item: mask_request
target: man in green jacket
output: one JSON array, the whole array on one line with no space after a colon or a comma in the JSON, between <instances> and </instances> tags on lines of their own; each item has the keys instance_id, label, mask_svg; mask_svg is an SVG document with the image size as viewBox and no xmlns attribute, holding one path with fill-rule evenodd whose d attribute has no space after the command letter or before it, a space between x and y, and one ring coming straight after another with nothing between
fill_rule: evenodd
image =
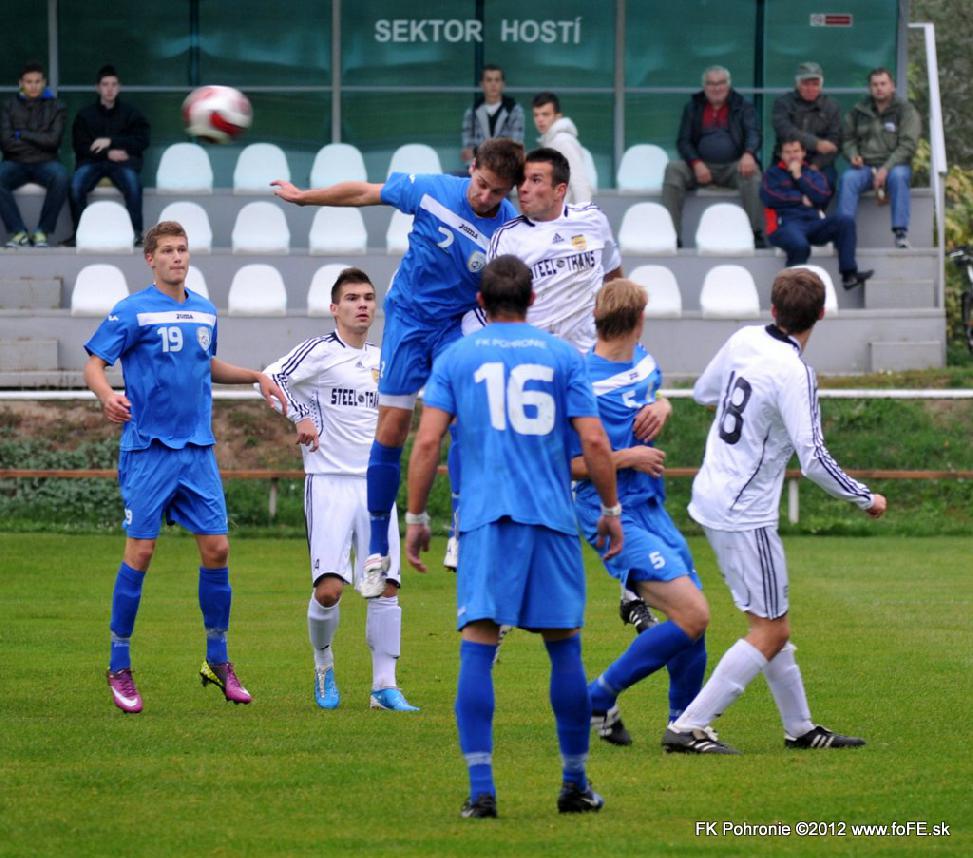
<instances>
[{"instance_id":1,"label":"man in green jacket","mask_svg":"<svg viewBox=\"0 0 973 858\"><path fill-rule=\"evenodd\" d=\"M915 107L905 99L897 98L894 80L888 69L878 68L869 74L870 96L857 104L844 118L842 129L842 151L852 167L842 175L838 191L837 214L855 217L860 193L873 188L880 204L891 201L891 224L897 248L909 248L908 233L910 210L909 186L912 172L911 162L916 150L921 127L921 119Z\"/></svg>"}]
</instances>

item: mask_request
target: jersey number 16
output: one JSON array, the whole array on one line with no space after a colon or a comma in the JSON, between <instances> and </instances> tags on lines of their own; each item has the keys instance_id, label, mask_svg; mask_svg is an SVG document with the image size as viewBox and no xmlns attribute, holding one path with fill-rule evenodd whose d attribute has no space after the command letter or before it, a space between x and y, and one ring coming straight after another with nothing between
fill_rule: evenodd
<instances>
[{"instance_id":1,"label":"jersey number 16","mask_svg":"<svg viewBox=\"0 0 973 858\"><path fill-rule=\"evenodd\" d=\"M513 367L505 385L504 378L505 365L501 362L488 362L481 365L474 374L474 379L477 383L484 382L486 386L491 426L498 431L506 431L508 422L513 431L522 435L548 435L553 428L555 416L555 400L550 393L536 389L524 390L525 383L532 381L551 382L555 372L551 366L526 363ZM534 414L528 414L527 408L532 408Z\"/></svg>"}]
</instances>

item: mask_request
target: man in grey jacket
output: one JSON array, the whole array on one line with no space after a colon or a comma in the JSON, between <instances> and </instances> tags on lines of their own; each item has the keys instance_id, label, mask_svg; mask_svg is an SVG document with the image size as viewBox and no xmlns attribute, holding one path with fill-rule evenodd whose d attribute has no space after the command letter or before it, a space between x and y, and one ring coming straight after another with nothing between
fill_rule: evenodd
<instances>
[{"instance_id":1,"label":"man in grey jacket","mask_svg":"<svg viewBox=\"0 0 973 858\"><path fill-rule=\"evenodd\" d=\"M525 125L524 110L513 98L504 95L505 79L503 71L498 65L488 64L483 67L480 83L482 93L466 111L463 119L461 160L467 165L473 162L476 148L487 139L495 137L506 137L523 144Z\"/></svg>"},{"instance_id":2,"label":"man in grey jacket","mask_svg":"<svg viewBox=\"0 0 973 858\"><path fill-rule=\"evenodd\" d=\"M43 69L37 62L24 65L19 81L20 91L4 102L0 114L0 146L4 159L0 164L0 214L8 233L7 247L48 247L48 235L55 231L58 215L67 197L69 180L66 168L56 159L65 126L66 108L47 87ZM30 182L42 185L47 191L36 230L29 235L13 195L14 190Z\"/></svg>"},{"instance_id":3,"label":"man in grey jacket","mask_svg":"<svg viewBox=\"0 0 973 858\"><path fill-rule=\"evenodd\" d=\"M532 103L534 123L539 134L538 143L540 147L552 148L562 153L568 161L570 169L570 179L565 203L576 205L590 203L592 198L592 187L585 161L584 150L578 139L578 131L572 120L562 115L558 97L553 92L542 92L535 96Z\"/></svg>"},{"instance_id":4,"label":"man in grey jacket","mask_svg":"<svg viewBox=\"0 0 973 858\"><path fill-rule=\"evenodd\" d=\"M852 167L842 175L838 191L837 214L855 217L860 193L874 189L878 203L891 202L891 225L897 248L909 248L908 231L910 215L910 201L909 188L912 174L911 163L916 150L921 129L921 119L915 107L908 101L897 97L893 77L887 69L877 68L869 74L869 96L860 102L845 116L842 127L842 152Z\"/></svg>"},{"instance_id":5,"label":"man in grey jacket","mask_svg":"<svg viewBox=\"0 0 973 858\"><path fill-rule=\"evenodd\" d=\"M775 164L781 157L781 144L784 139L799 140L806 152L806 163L810 168L824 172L830 185L829 197L833 195L837 179L834 163L839 152L841 121L840 107L834 99L822 92L824 78L821 66L815 62L803 62L798 67L795 79L795 89L777 98L774 102L772 120L776 138L773 160Z\"/></svg>"}]
</instances>

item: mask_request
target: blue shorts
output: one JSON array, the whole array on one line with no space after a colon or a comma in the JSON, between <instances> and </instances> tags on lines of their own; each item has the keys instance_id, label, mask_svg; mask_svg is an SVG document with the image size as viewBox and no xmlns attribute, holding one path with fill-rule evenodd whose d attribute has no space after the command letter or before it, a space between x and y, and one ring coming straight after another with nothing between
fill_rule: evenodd
<instances>
[{"instance_id":1,"label":"blue shorts","mask_svg":"<svg viewBox=\"0 0 973 858\"><path fill-rule=\"evenodd\" d=\"M429 379L434 359L447 347L462 337L461 319L450 319L433 323L425 323L412 317L407 317L404 310L395 307L388 308L382 336L381 355L381 371L378 386L380 396L408 396L417 394Z\"/></svg>"},{"instance_id":2,"label":"blue shorts","mask_svg":"<svg viewBox=\"0 0 973 858\"><path fill-rule=\"evenodd\" d=\"M540 526L521 524L505 517L459 536L459 567L457 571L457 627L461 629L470 622L487 619L501 625L509 625L527 629L574 629L583 626L586 590L586 580L578 537Z\"/></svg>"},{"instance_id":3,"label":"blue shorts","mask_svg":"<svg viewBox=\"0 0 973 858\"><path fill-rule=\"evenodd\" d=\"M153 539L158 536L164 515L168 524L178 523L194 534L224 534L228 530L225 498L213 448L189 445L181 449L172 449L154 440L145 450L121 451L119 459L119 481L125 509L124 527L129 537L137 539Z\"/></svg>"},{"instance_id":4,"label":"blue shorts","mask_svg":"<svg viewBox=\"0 0 973 858\"><path fill-rule=\"evenodd\" d=\"M650 497L647 502L627 505L623 503L622 524L624 535L624 546L619 554L603 562L608 572L631 589L631 585L638 581L668 581L687 575L702 590L686 540L673 523L663 504L655 497ZM589 504L575 503L576 514L583 533L590 544L595 547L597 521L600 515L600 509Z\"/></svg>"}]
</instances>

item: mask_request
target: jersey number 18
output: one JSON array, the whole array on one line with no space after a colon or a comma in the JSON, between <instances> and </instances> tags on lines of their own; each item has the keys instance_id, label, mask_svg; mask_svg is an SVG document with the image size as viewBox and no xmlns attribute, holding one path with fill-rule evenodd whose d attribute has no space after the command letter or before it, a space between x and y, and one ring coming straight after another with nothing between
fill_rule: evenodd
<instances>
[{"instance_id":1,"label":"jersey number 18","mask_svg":"<svg viewBox=\"0 0 973 858\"><path fill-rule=\"evenodd\" d=\"M722 403L722 413L719 424L719 432L720 438L730 445L736 444L741 438L744 422L743 412L749 402L752 392L752 385L742 377L736 377L735 373L731 373Z\"/></svg>"}]
</instances>

